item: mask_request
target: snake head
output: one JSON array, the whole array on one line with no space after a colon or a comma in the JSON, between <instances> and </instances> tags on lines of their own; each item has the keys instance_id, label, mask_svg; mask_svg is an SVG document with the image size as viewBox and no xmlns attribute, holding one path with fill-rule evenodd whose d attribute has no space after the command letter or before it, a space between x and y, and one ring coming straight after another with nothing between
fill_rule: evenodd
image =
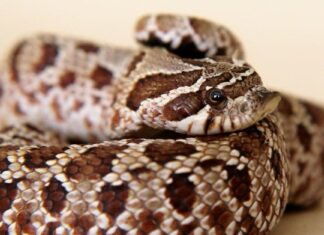
<instances>
[{"instance_id":1,"label":"snake head","mask_svg":"<svg viewBox=\"0 0 324 235\"><path fill-rule=\"evenodd\" d=\"M138 80L133 90L133 94L129 98L130 104L136 104L136 109L145 125L155 128L172 130L173 131L190 135L207 135L240 130L248 127L254 124L275 110L280 101L280 97L279 93L267 90L263 85L260 77L251 66L244 62L226 57L215 57L217 58L195 59L181 59L181 61L174 61L170 67L173 66L173 71L168 73L166 69L159 69L164 73L151 74L142 79ZM162 57L157 59L161 65Z\"/></svg>"}]
</instances>

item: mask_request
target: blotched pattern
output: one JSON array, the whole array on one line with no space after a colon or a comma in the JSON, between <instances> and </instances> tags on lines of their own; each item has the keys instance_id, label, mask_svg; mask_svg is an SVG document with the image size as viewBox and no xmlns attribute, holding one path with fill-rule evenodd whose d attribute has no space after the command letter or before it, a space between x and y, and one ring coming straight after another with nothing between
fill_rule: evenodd
<instances>
[{"instance_id":1,"label":"blotched pattern","mask_svg":"<svg viewBox=\"0 0 324 235\"><path fill-rule=\"evenodd\" d=\"M277 114L271 114L279 103L279 94L266 89L256 71L246 62L238 60L243 58L243 51L239 42L231 32L223 27L201 19L168 15L146 16L138 22L136 38L146 46L164 46L167 50L159 48L145 48L135 51L50 35L41 35L27 39L17 45L0 71L0 122L8 125L0 133L0 233L21 234L227 234L267 234L280 219L288 202L301 206L308 206L317 202L323 194L324 172L323 128L324 112L318 105L283 95ZM116 138L121 140L98 142Z\"/></svg>"}]
</instances>

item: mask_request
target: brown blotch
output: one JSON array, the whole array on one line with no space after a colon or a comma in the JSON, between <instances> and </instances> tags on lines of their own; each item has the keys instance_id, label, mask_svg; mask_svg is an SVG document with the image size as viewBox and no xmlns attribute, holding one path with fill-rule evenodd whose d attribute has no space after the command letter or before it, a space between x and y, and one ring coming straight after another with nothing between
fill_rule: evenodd
<instances>
[{"instance_id":1,"label":"brown blotch","mask_svg":"<svg viewBox=\"0 0 324 235\"><path fill-rule=\"evenodd\" d=\"M209 224L211 227L215 227L219 233L220 234L225 234L226 227L234 220L234 216L233 214L227 206L223 203L221 204L216 206L211 209L209 217Z\"/></svg>"},{"instance_id":2,"label":"brown blotch","mask_svg":"<svg viewBox=\"0 0 324 235\"><path fill-rule=\"evenodd\" d=\"M243 219L242 223L241 221L241 226L244 230L244 231L248 232L245 234L257 235L259 234L258 230L255 224L255 218L253 218L249 215L246 215Z\"/></svg>"},{"instance_id":3,"label":"brown blotch","mask_svg":"<svg viewBox=\"0 0 324 235\"><path fill-rule=\"evenodd\" d=\"M50 85L44 82L40 82L39 85L39 89L42 94L47 94L53 87L53 85Z\"/></svg>"},{"instance_id":4,"label":"brown blotch","mask_svg":"<svg viewBox=\"0 0 324 235\"><path fill-rule=\"evenodd\" d=\"M124 182L123 184L118 186L114 186L107 184L103 186L100 194L98 200L99 198L100 206L100 210L105 213L109 216L115 219L125 210L125 207L128 196L128 187Z\"/></svg>"},{"instance_id":5,"label":"brown blotch","mask_svg":"<svg viewBox=\"0 0 324 235\"><path fill-rule=\"evenodd\" d=\"M195 185L191 182L188 179L190 175L189 173L185 173L181 174L171 174L172 182L166 186L166 191L165 193L166 197L170 199L170 202L175 210L180 213L184 215L188 215L192 210L194 204L196 200L195 195Z\"/></svg>"},{"instance_id":6,"label":"brown blotch","mask_svg":"<svg viewBox=\"0 0 324 235\"><path fill-rule=\"evenodd\" d=\"M198 165L202 167L203 169L207 170L213 167L224 165L226 163L222 160L218 159L209 159L198 163Z\"/></svg>"},{"instance_id":7,"label":"brown blotch","mask_svg":"<svg viewBox=\"0 0 324 235\"><path fill-rule=\"evenodd\" d=\"M265 190L262 201L261 206L262 211L264 216L268 216L270 212L272 196L272 192L271 188L269 188Z\"/></svg>"},{"instance_id":8,"label":"brown blotch","mask_svg":"<svg viewBox=\"0 0 324 235\"><path fill-rule=\"evenodd\" d=\"M254 158L258 159L262 154L266 154L267 147L266 142L265 136L254 126L251 127L241 131L236 135L232 135L229 140L230 140L230 144L231 149L235 149L239 151L241 156L243 156L249 158Z\"/></svg>"},{"instance_id":9,"label":"brown blotch","mask_svg":"<svg viewBox=\"0 0 324 235\"><path fill-rule=\"evenodd\" d=\"M74 83L76 78L76 76L74 72L68 71L66 72L60 76L59 81L59 86L63 88L65 88L70 85Z\"/></svg>"},{"instance_id":10,"label":"brown blotch","mask_svg":"<svg viewBox=\"0 0 324 235\"><path fill-rule=\"evenodd\" d=\"M312 121L321 126L323 126L324 124L324 118L323 109L320 107L312 103L305 101L302 102L302 103L307 111L311 116Z\"/></svg>"},{"instance_id":11,"label":"brown blotch","mask_svg":"<svg viewBox=\"0 0 324 235\"><path fill-rule=\"evenodd\" d=\"M91 227L93 227L95 224L95 219L93 215L89 214L87 215L81 215L78 219L77 217L76 225L75 227L79 234L87 234L87 233Z\"/></svg>"},{"instance_id":12,"label":"brown blotch","mask_svg":"<svg viewBox=\"0 0 324 235\"><path fill-rule=\"evenodd\" d=\"M27 124L24 124L25 127L30 130L39 134L44 134L44 131L38 128L31 124L25 123Z\"/></svg>"},{"instance_id":13,"label":"brown blotch","mask_svg":"<svg viewBox=\"0 0 324 235\"><path fill-rule=\"evenodd\" d=\"M280 179L281 178L283 174L282 169L281 157L278 151L277 150L273 150L272 153L270 161L271 163L272 168L274 171L275 177L276 179Z\"/></svg>"},{"instance_id":14,"label":"brown blotch","mask_svg":"<svg viewBox=\"0 0 324 235\"><path fill-rule=\"evenodd\" d=\"M90 77L93 81L94 82L94 86L99 89L107 85L110 85L113 78L113 74L111 71L104 67L98 65L93 71Z\"/></svg>"},{"instance_id":15,"label":"brown blotch","mask_svg":"<svg viewBox=\"0 0 324 235\"><path fill-rule=\"evenodd\" d=\"M47 223L45 228L44 235L47 234L57 234L56 231L56 229L60 226L60 222L51 222Z\"/></svg>"},{"instance_id":16,"label":"brown blotch","mask_svg":"<svg viewBox=\"0 0 324 235\"><path fill-rule=\"evenodd\" d=\"M5 182L0 183L0 215L3 215L4 212L10 208L12 203L16 197L18 191L17 187L18 181L14 179L12 183L3 183Z\"/></svg>"},{"instance_id":17,"label":"brown blotch","mask_svg":"<svg viewBox=\"0 0 324 235\"><path fill-rule=\"evenodd\" d=\"M159 224L163 222L159 216L154 215L151 211L147 209L143 209L138 215L138 218L140 222L139 227L144 234L148 234L156 229L159 229Z\"/></svg>"},{"instance_id":18,"label":"brown blotch","mask_svg":"<svg viewBox=\"0 0 324 235\"><path fill-rule=\"evenodd\" d=\"M84 103L83 102L79 100L75 100L73 106L72 110L73 109L75 111L77 111L81 109L84 105Z\"/></svg>"},{"instance_id":19,"label":"brown blotch","mask_svg":"<svg viewBox=\"0 0 324 235\"><path fill-rule=\"evenodd\" d=\"M129 65L127 71L125 75L126 77L130 75L132 71L136 68L137 64L139 64L143 59L145 55L145 53L144 52L140 52L139 54L135 56L131 63Z\"/></svg>"},{"instance_id":20,"label":"brown blotch","mask_svg":"<svg viewBox=\"0 0 324 235\"><path fill-rule=\"evenodd\" d=\"M194 84L202 75L202 70L194 70L196 71L183 72L179 74L158 74L150 75L145 78L138 80L127 99L127 105L130 109L134 110L138 109L142 101L151 98L155 98L170 91L179 87L186 86L190 86Z\"/></svg>"},{"instance_id":21,"label":"brown blotch","mask_svg":"<svg viewBox=\"0 0 324 235\"><path fill-rule=\"evenodd\" d=\"M101 145L94 147L88 149L88 150L81 154L81 156L74 159L70 162L67 166L66 172L68 177L78 180L96 179L100 179L110 172L112 165L112 161L116 158L116 154L122 151L127 146L119 146L115 145L107 146Z\"/></svg>"},{"instance_id":22,"label":"brown blotch","mask_svg":"<svg viewBox=\"0 0 324 235\"><path fill-rule=\"evenodd\" d=\"M42 45L42 54L38 62L36 64L35 63L33 68L36 74L42 71L47 67L53 65L54 65L56 57L57 57L58 53L59 50L57 45L48 43L46 43Z\"/></svg>"},{"instance_id":23,"label":"brown blotch","mask_svg":"<svg viewBox=\"0 0 324 235\"><path fill-rule=\"evenodd\" d=\"M174 156L175 157L180 155L189 157L188 156L193 153L197 152L195 146L178 141L172 143L168 142L158 142L152 143L147 146L146 145L145 153L143 153L154 161L160 164L164 164L170 161L175 160Z\"/></svg>"},{"instance_id":24,"label":"brown blotch","mask_svg":"<svg viewBox=\"0 0 324 235\"><path fill-rule=\"evenodd\" d=\"M31 213L30 213L26 211L20 211L17 216L16 218L16 222L19 226L18 228L19 234L21 233L30 234L34 234L36 233L36 229L37 228L33 227L31 219ZM20 230L22 231L19 231Z\"/></svg>"},{"instance_id":25,"label":"brown blotch","mask_svg":"<svg viewBox=\"0 0 324 235\"><path fill-rule=\"evenodd\" d=\"M227 171L228 175L228 183L232 194L241 202L243 202L249 200L250 196L249 194L250 190L251 183L251 179L248 172L248 170L245 166L242 170L237 169L237 166L226 166L225 169Z\"/></svg>"},{"instance_id":26,"label":"brown blotch","mask_svg":"<svg viewBox=\"0 0 324 235\"><path fill-rule=\"evenodd\" d=\"M193 234L193 231L200 225L198 221L197 223L196 219L195 221L191 222L188 224L181 224L180 228L179 226L179 232L180 230L181 234Z\"/></svg>"},{"instance_id":27,"label":"brown blotch","mask_svg":"<svg viewBox=\"0 0 324 235\"><path fill-rule=\"evenodd\" d=\"M52 178L49 183L49 185L45 187L42 193L43 205L43 206L50 214L54 216L57 215L64 209L66 202L65 203L67 192L63 186L62 187L62 182L59 181L54 178Z\"/></svg>"},{"instance_id":28,"label":"brown blotch","mask_svg":"<svg viewBox=\"0 0 324 235\"><path fill-rule=\"evenodd\" d=\"M76 45L77 49L81 50L87 53L97 53L99 51L99 47L97 45L90 42L82 42Z\"/></svg>"},{"instance_id":29,"label":"brown blotch","mask_svg":"<svg viewBox=\"0 0 324 235\"><path fill-rule=\"evenodd\" d=\"M198 93L190 92L192 93L188 93L182 94L169 102L163 107L163 114L167 120L174 121L179 121L187 117L197 113L204 107L204 104L202 100L201 95L198 91Z\"/></svg>"},{"instance_id":30,"label":"brown blotch","mask_svg":"<svg viewBox=\"0 0 324 235\"><path fill-rule=\"evenodd\" d=\"M8 161L7 157L9 152L11 151L15 151L19 149L19 147L17 146L5 145L7 146L0 146L0 171L2 172L8 169L8 167L11 163ZM2 132L4 132L3 130Z\"/></svg>"},{"instance_id":31,"label":"brown blotch","mask_svg":"<svg viewBox=\"0 0 324 235\"><path fill-rule=\"evenodd\" d=\"M22 41L16 46L11 54L12 55L10 59L10 64L11 76L11 80L15 82L18 82L19 80L18 68L17 67L18 63L18 59L19 55L21 52L23 48L26 44L26 41Z\"/></svg>"},{"instance_id":32,"label":"brown blotch","mask_svg":"<svg viewBox=\"0 0 324 235\"><path fill-rule=\"evenodd\" d=\"M300 143L304 148L304 151L310 151L312 142L312 136L305 127L304 125L300 124L299 124L297 128L297 135L299 139Z\"/></svg>"},{"instance_id":33,"label":"brown blotch","mask_svg":"<svg viewBox=\"0 0 324 235\"><path fill-rule=\"evenodd\" d=\"M287 97L283 96L281 96L281 100L278 106L278 108L279 112L288 117L294 114L292 105Z\"/></svg>"},{"instance_id":34,"label":"brown blotch","mask_svg":"<svg viewBox=\"0 0 324 235\"><path fill-rule=\"evenodd\" d=\"M115 110L114 113L113 118L112 116L111 129L114 129L118 126L121 119L121 118L120 114L118 110Z\"/></svg>"},{"instance_id":35,"label":"brown blotch","mask_svg":"<svg viewBox=\"0 0 324 235\"><path fill-rule=\"evenodd\" d=\"M51 105L51 107L54 113L55 117L57 121L63 121L63 117L60 110L60 105L57 99L58 98L53 98L53 99L50 105Z\"/></svg>"},{"instance_id":36,"label":"brown blotch","mask_svg":"<svg viewBox=\"0 0 324 235\"><path fill-rule=\"evenodd\" d=\"M41 146L36 148L28 150L28 151L25 155L25 165L30 169L42 168L47 167L46 161L54 159L56 155L63 152L63 149L59 147L53 146L48 146L50 147L45 146Z\"/></svg>"}]
</instances>

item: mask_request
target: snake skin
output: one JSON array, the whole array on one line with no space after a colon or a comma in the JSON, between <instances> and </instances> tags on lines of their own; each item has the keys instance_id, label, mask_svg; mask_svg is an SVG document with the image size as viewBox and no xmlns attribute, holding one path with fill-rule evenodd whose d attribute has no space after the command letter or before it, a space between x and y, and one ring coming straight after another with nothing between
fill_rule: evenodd
<instances>
[{"instance_id":1,"label":"snake skin","mask_svg":"<svg viewBox=\"0 0 324 235\"><path fill-rule=\"evenodd\" d=\"M283 94L277 111L272 114L280 101L278 93L267 90L263 85L260 77L250 65L240 60L244 56L242 47L235 35L222 26L197 18L168 15L144 16L136 26L136 38L146 46L139 51L108 46L100 46L89 42L49 35L42 35L27 39L17 45L0 71L1 89L0 109L1 123L6 126L0 134L0 232L14 234L242 234L268 234L280 219L288 202L295 205L305 207L315 204L323 195L324 175L324 153L323 148L324 112L318 105ZM227 98L225 103L216 104L207 99L210 92L216 89ZM155 47L162 46L168 50Z\"/></svg>"}]
</instances>

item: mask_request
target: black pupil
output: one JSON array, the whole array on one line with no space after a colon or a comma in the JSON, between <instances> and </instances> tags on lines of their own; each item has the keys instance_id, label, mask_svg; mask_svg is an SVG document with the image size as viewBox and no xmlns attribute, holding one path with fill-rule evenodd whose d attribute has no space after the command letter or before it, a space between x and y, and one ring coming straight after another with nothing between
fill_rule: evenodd
<instances>
[{"instance_id":1,"label":"black pupil","mask_svg":"<svg viewBox=\"0 0 324 235\"><path fill-rule=\"evenodd\" d=\"M217 102L223 101L225 97L222 95L220 91L217 91L215 90L210 93L210 97L212 101Z\"/></svg>"}]
</instances>

